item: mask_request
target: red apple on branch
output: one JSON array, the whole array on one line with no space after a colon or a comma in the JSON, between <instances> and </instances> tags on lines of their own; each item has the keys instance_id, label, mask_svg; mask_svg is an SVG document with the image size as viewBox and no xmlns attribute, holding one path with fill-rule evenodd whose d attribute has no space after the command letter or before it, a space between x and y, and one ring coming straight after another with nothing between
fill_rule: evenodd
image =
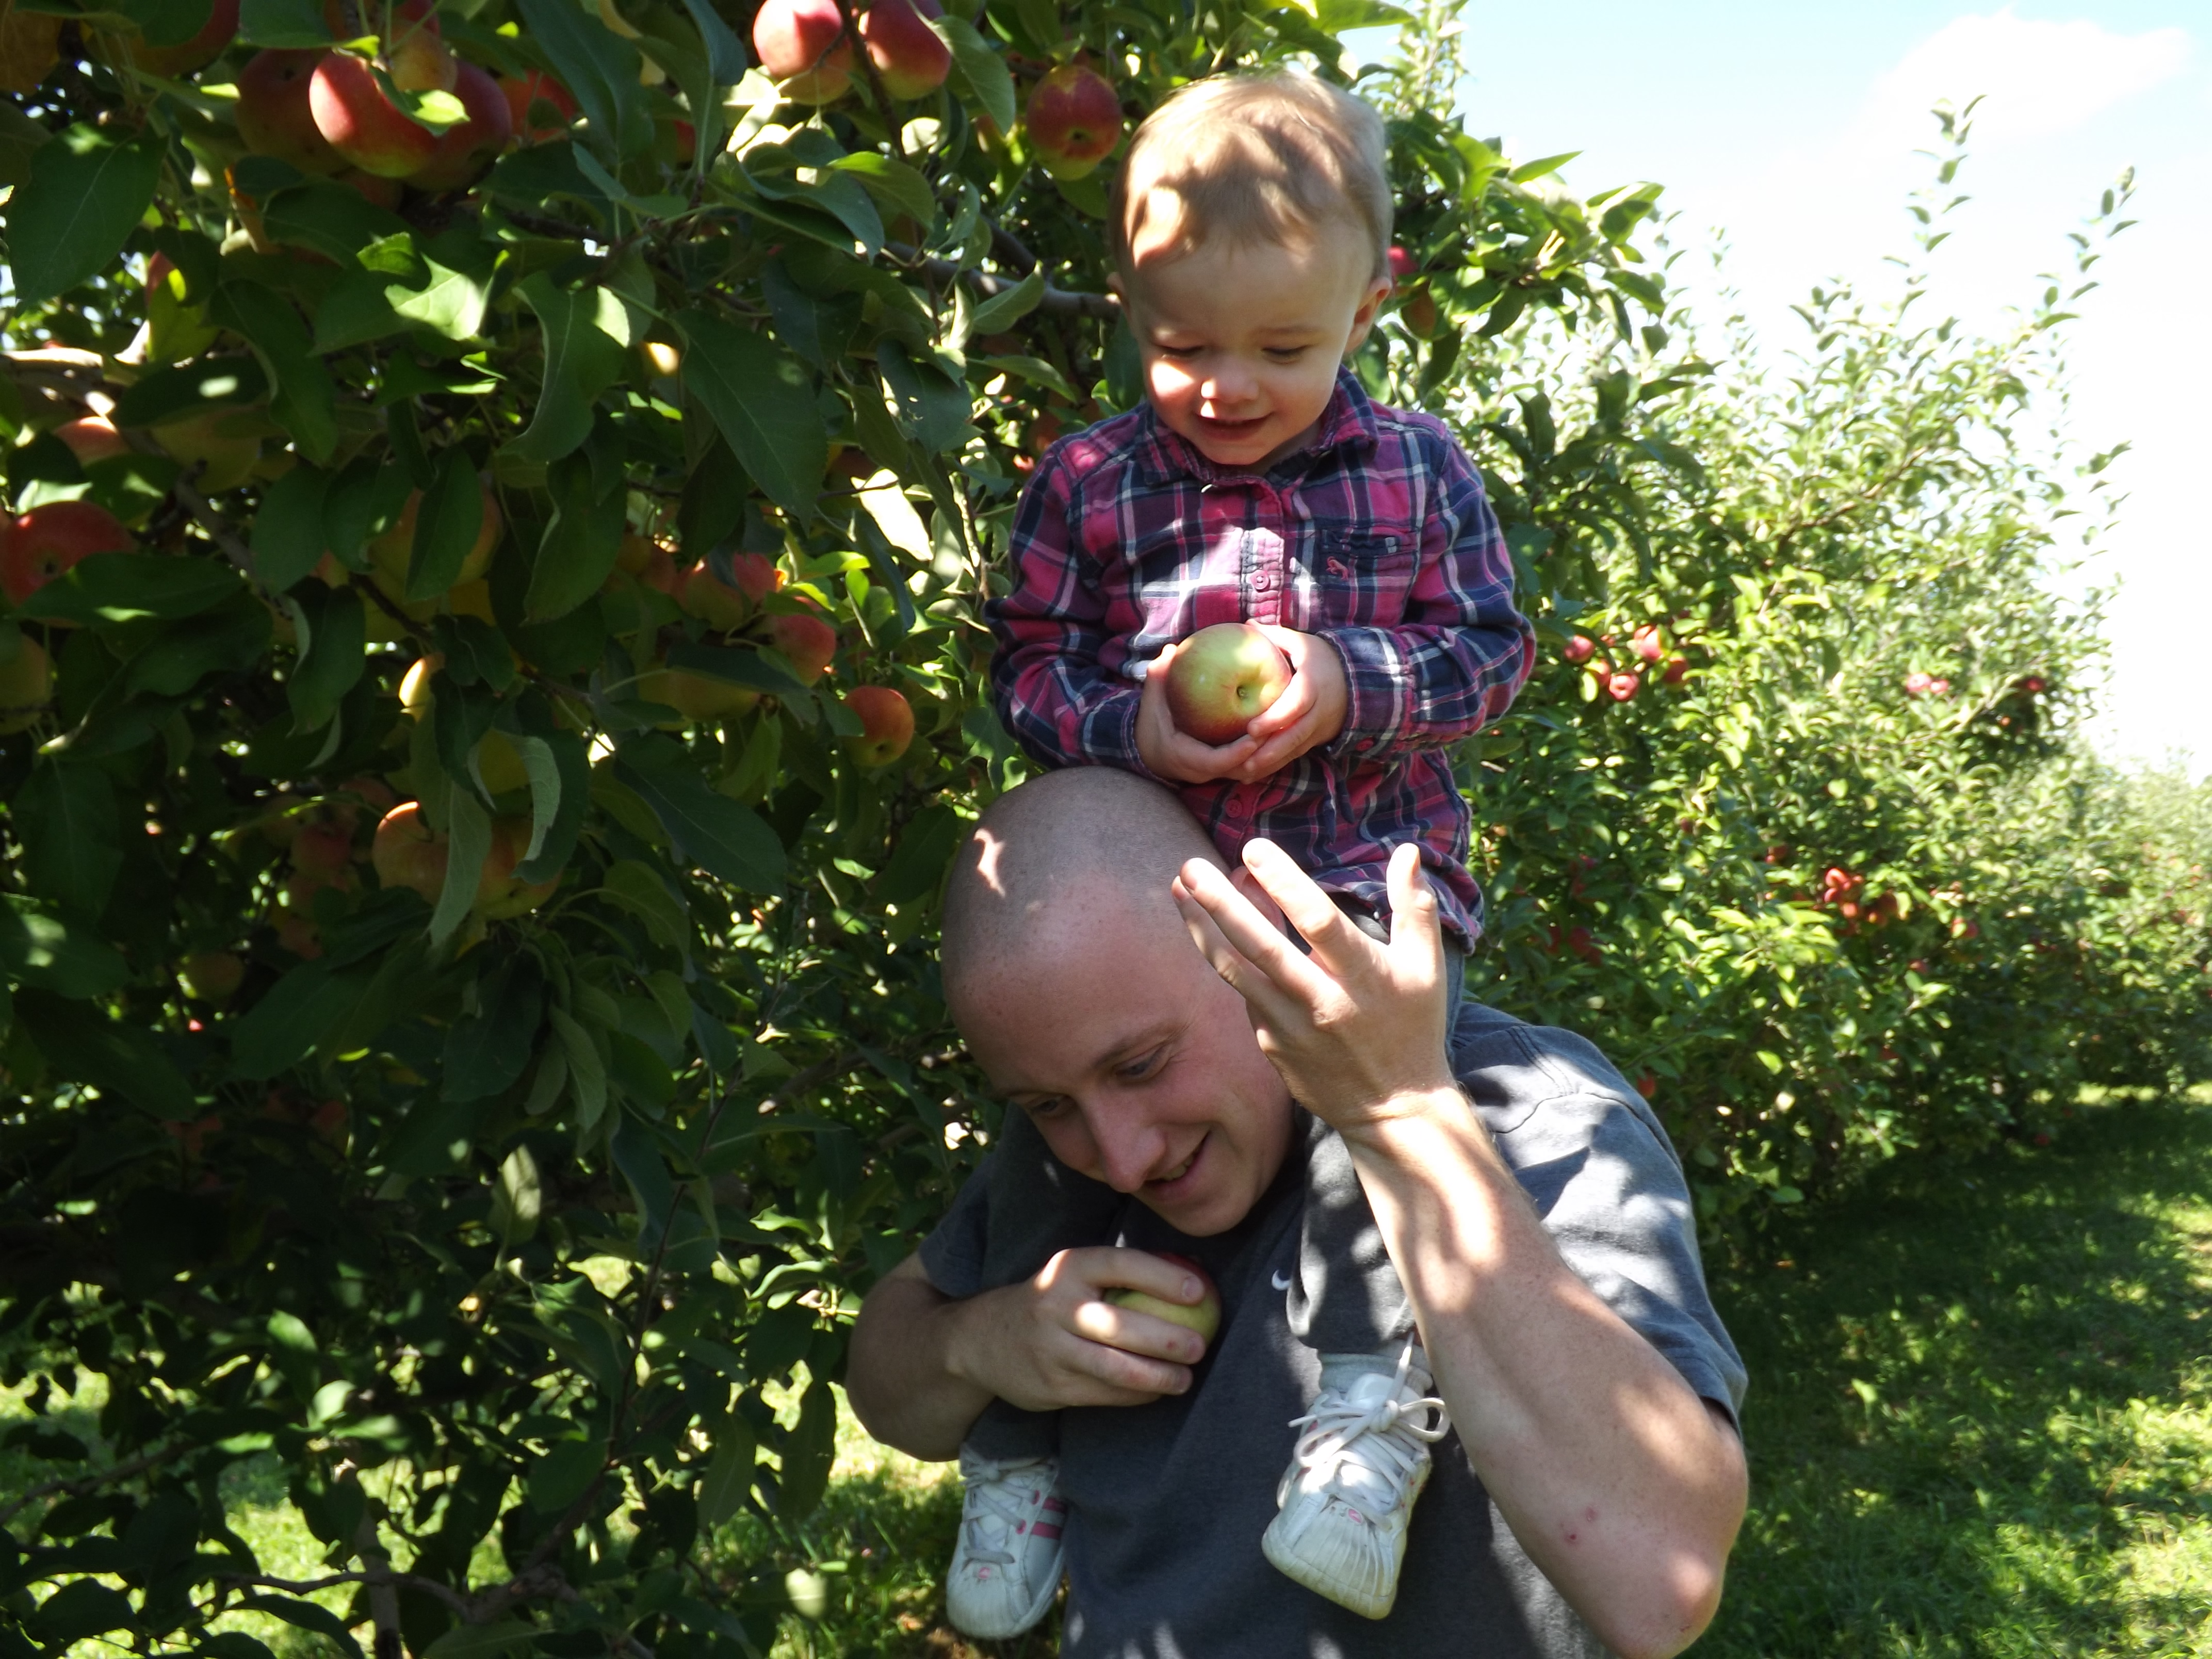
<instances>
[{"instance_id":1,"label":"red apple on branch","mask_svg":"<svg viewBox=\"0 0 2212 1659\"><path fill-rule=\"evenodd\" d=\"M437 135L433 159L428 166L408 176L407 183L428 193L441 193L472 183L507 147L513 136L513 119L507 97L489 74L471 63L459 63L453 90L467 112L466 120Z\"/></svg>"},{"instance_id":2,"label":"red apple on branch","mask_svg":"<svg viewBox=\"0 0 2212 1659\"><path fill-rule=\"evenodd\" d=\"M755 17L752 33L753 47L763 70L776 81L784 97L799 103L827 104L842 94L848 86L853 62L852 44L845 36L845 21L836 0L767 0Z\"/></svg>"},{"instance_id":3,"label":"red apple on branch","mask_svg":"<svg viewBox=\"0 0 2212 1659\"><path fill-rule=\"evenodd\" d=\"M910 745L916 724L912 708L902 694L892 688L867 685L854 688L844 699L845 705L862 720L863 731L860 738L850 740L854 754L863 766L873 768L886 765L898 759Z\"/></svg>"},{"instance_id":4,"label":"red apple on branch","mask_svg":"<svg viewBox=\"0 0 2212 1659\"><path fill-rule=\"evenodd\" d=\"M147 73L173 78L193 73L214 61L237 35L240 24L240 0L214 0L207 21L197 33L183 42L157 46L147 43L142 35L129 37L128 52L136 67Z\"/></svg>"},{"instance_id":5,"label":"red apple on branch","mask_svg":"<svg viewBox=\"0 0 2212 1659\"><path fill-rule=\"evenodd\" d=\"M1088 175L1111 153L1121 136L1122 113L1114 85L1087 67L1073 64L1059 66L1040 80L1030 95L1023 121L1040 166L1054 178L1072 182Z\"/></svg>"},{"instance_id":6,"label":"red apple on branch","mask_svg":"<svg viewBox=\"0 0 2212 1659\"><path fill-rule=\"evenodd\" d=\"M46 502L15 519L8 527L4 542L0 544L0 586L10 601L19 605L48 581L70 569L81 560L95 553L131 550L137 545L130 534L108 510L88 500Z\"/></svg>"},{"instance_id":7,"label":"red apple on branch","mask_svg":"<svg viewBox=\"0 0 2212 1659\"><path fill-rule=\"evenodd\" d=\"M802 684L811 684L830 668L835 658L838 641L836 629L818 617L805 613L781 613L769 623L771 643L790 661Z\"/></svg>"},{"instance_id":8,"label":"red apple on branch","mask_svg":"<svg viewBox=\"0 0 2212 1659\"><path fill-rule=\"evenodd\" d=\"M858 16L854 25L885 91L894 99L906 100L922 97L944 84L953 61L949 48L927 21L943 15L938 0L876 0Z\"/></svg>"},{"instance_id":9,"label":"red apple on branch","mask_svg":"<svg viewBox=\"0 0 2212 1659\"><path fill-rule=\"evenodd\" d=\"M509 107L511 129L522 145L532 145L563 137L577 112L577 102L560 82L542 71L532 70L523 75L502 76L499 83Z\"/></svg>"},{"instance_id":10,"label":"red apple on branch","mask_svg":"<svg viewBox=\"0 0 2212 1659\"><path fill-rule=\"evenodd\" d=\"M235 121L240 137L252 152L280 159L308 173L326 175L341 170L346 162L318 130L309 102L314 70L325 54L315 50L268 49L258 53L238 72Z\"/></svg>"},{"instance_id":11,"label":"red apple on branch","mask_svg":"<svg viewBox=\"0 0 2212 1659\"><path fill-rule=\"evenodd\" d=\"M1174 653L1167 671L1166 696L1170 714L1177 729L1201 742L1218 746L1243 737L1253 719L1273 704L1290 684L1293 672L1280 650L1257 625L1243 623L1215 624L1190 635Z\"/></svg>"}]
</instances>

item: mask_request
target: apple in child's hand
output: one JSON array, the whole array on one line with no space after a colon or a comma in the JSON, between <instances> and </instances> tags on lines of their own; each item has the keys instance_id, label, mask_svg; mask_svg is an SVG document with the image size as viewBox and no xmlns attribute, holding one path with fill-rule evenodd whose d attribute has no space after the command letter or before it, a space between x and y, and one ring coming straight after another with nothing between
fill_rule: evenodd
<instances>
[{"instance_id":1,"label":"apple in child's hand","mask_svg":"<svg viewBox=\"0 0 2212 1659\"><path fill-rule=\"evenodd\" d=\"M1290 684L1293 671L1280 649L1255 624L1238 623L1217 624L1200 630L1182 643L1170 659L1165 692L1171 717L1177 729L1203 743L1218 746L1243 737L1252 720L1273 704Z\"/></svg>"},{"instance_id":2,"label":"apple in child's hand","mask_svg":"<svg viewBox=\"0 0 2212 1659\"><path fill-rule=\"evenodd\" d=\"M1159 1258L1185 1270L1198 1280L1203 1292L1195 1306L1169 1302L1134 1288L1122 1287L1108 1291L1103 1299L1113 1305L1154 1316L1192 1330L1205 1342L1211 1344L1220 1326L1223 1310L1221 1297L1212 1279L1198 1263L1183 1255L1160 1251Z\"/></svg>"}]
</instances>

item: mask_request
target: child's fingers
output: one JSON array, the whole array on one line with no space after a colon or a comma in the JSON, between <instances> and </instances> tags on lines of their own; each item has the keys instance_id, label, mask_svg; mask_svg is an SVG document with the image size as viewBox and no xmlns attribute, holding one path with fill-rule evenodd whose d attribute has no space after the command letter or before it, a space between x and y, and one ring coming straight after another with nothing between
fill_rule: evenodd
<instances>
[{"instance_id":1,"label":"child's fingers","mask_svg":"<svg viewBox=\"0 0 2212 1659\"><path fill-rule=\"evenodd\" d=\"M1264 740L1307 719L1313 714L1316 701L1315 689L1310 677L1301 672L1296 673L1275 702L1253 718L1248 726L1249 734Z\"/></svg>"}]
</instances>

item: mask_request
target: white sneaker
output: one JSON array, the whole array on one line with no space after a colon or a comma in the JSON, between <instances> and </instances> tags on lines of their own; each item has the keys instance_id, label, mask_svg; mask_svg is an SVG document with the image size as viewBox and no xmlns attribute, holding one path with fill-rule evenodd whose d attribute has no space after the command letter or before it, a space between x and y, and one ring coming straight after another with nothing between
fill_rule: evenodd
<instances>
[{"instance_id":1,"label":"white sneaker","mask_svg":"<svg viewBox=\"0 0 2212 1659\"><path fill-rule=\"evenodd\" d=\"M946 1585L947 1615L956 1629L978 1638L1000 1639L1017 1635L1037 1623L1050 1606L1060 1582L1066 1504L1057 1495L1058 1462L1048 1457L994 1462L963 1447L959 1459L965 1488L961 1528Z\"/></svg>"},{"instance_id":2,"label":"white sneaker","mask_svg":"<svg viewBox=\"0 0 2212 1659\"><path fill-rule=\"evenodd\" d=\"M1428 1446L1449 1431L1443 1401L1425 1395L1431 1382L1409 1343L1392 1370L1386 1355L1373 1358L1376 1368L1322 1387L1308 1415L1291 1423L1304 1429L1278 1490L1279 1513L1262 1537L1267 1559L1286 1576L1334 1602L1371 1620L1387 1617L1395 1601L1411 1510L1431 1470Z\"/></svg>"}]
</instances>

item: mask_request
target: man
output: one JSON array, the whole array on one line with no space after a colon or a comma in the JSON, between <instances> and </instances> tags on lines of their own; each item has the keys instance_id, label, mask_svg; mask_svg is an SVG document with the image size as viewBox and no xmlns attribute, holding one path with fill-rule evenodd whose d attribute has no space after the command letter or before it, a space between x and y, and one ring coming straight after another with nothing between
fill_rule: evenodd
<instances>
[{"instance_id":1,"label":"man","mask_svg":"<svg viewBox=\"0 0 2212 1659\"><path fill-rule=\"evenodd\" d=\"M1120 1247L1069 1249L1018 1283L989 1285L973 1182L930 1240L872 1293L854 1334L847 1385L856 1413L876 1437L924 1458L946 1459L992 1400L1061 1413L1060 1492L1067 1508L1066 1653L1193 1659L1227 1655L1674 1655L1713 1615L1747 1486L1734 1416L1743 1372L1705 1295L1680 1170L1647 1109L1589 1044L1468 1005L1448 1030L1437 907L1409 848L1392 861L1390 942L1372 940L1267 842L1254 842L1233 880L1172 796L1129 775L1079 769L1046 775L996 802L957 862L947 896L943 964L948 1003L979 1064L1014 1106L993 1157L1036 1157L1039 1180L1097 1180L1129 1196ZM1301 1159L1322 1124L1345 1139L1453 1426L1409 1532L1406 1585L1389 1619L1364 1621L1276 1575L1252 1542L1273 1511L1281 1454L1317 1374L1280 1291L1298 1264ZM1186 1329L1102 1300L1119 1285L1190 1304L1198 1285L1160 1250L1194 1257L1218 1279L1228 1314L1210 1349Z\"/></svg>"}]
</instances>

